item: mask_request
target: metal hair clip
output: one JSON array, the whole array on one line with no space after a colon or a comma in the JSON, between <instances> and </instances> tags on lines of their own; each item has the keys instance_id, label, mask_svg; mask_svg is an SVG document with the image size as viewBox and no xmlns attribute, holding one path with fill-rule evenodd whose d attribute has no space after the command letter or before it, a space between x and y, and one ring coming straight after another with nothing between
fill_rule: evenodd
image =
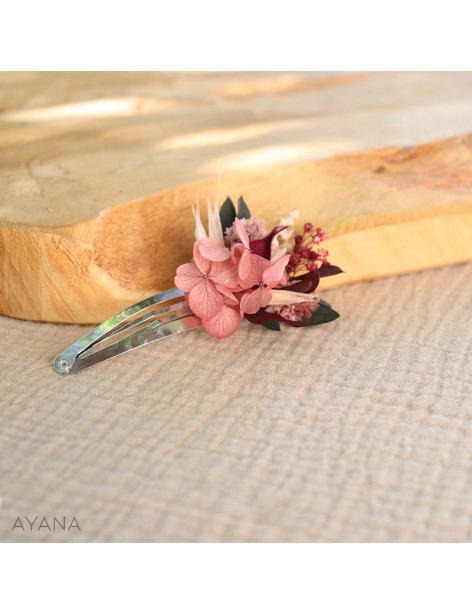
<instances>
[{"instance_id":1,"label":"metal hair clip","mask_svg":"<svg viewBox=\"0 0 472 614\"><path fill-rule=\"evenodd\" d=\"M53 365L56 372L61 375L69 375L100 362L170 336L197 328L202 325L200 319L193 314L186 301L181 299L185 294L180 290L175 288L150 297L126 309L110 318L66 349L54 359Z\"/></svg>"}]
</instances>

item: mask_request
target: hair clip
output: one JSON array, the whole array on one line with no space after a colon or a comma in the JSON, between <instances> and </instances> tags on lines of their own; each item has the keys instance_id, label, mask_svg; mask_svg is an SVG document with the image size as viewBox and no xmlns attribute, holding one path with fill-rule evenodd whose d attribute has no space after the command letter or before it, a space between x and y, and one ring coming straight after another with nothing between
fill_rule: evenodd
<instances>
[{"instance_id":1,"label":"hair clip","mask_svg":"<svg viewBox=\"0 0 472 614\"><path fill-rule=\"evenodd\" d=\"M208 201L208 234L202 224L198 202L193 209L195 221L195 241L192 261L178 267L174 280L176 287L150 297L122 311L104 322L66 349L54 359L53 367L60 375L68 375L95 364L156 341L200 327L219 339L229 337L236 332L243 318L272 330L281 331L280 323L296 327L314 326L334 320L340 315L314 293L322 277L343 273L340 268L327 262L328 251L318 246L328 237L321 227L315 229L311 223L304 223L303 233L293 237L293 225L299 215L295 209L268 233L264 220L251 215L242 196L238 199L238 212L228 196L220 210Z\"/></svg>"}]
</instances>

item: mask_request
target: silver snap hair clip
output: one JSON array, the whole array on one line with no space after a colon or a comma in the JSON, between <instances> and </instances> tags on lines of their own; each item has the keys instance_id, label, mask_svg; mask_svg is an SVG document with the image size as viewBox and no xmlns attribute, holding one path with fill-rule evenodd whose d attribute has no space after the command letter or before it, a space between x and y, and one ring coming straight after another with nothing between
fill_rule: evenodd
<instances>
[{"instance_id":1,"label":"silver snap hair clip","mask_svg":"<svg viewBox=\"0 0 472 614\"><path fill-rule=\"evenodd\" d=\"M55 371L61 375L69 375L101 362L151 343L179 333L194 329L201 326L201 321L191 311L186 301L182 300L184 293L180 290L175 288L150 297L128 308L113 316L74 343L55 358L53 364Z\"/></svg>"}]
</instances>

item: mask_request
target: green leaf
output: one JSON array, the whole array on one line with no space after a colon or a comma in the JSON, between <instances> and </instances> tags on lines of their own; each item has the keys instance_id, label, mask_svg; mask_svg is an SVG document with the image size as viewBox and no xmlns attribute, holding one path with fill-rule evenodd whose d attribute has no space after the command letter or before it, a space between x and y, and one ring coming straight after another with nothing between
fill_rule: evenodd
<instances>
[{"instance_id":1,"label":"green leaf","mask_svg":"<svg viewBox=\"0 0 472 614\"><path fill-rule=\"evenodd\" d=\"M236 211L233 202L228 196L221 207L220 212L220 218L223 230L223 233L226 229L231 227L236 217Z\"/></svg>"},{"instance_id":2,"label":"green leaf","mask_svg":"<svg viewBox=\"0 0 472 614\"><path fill-rule=\"evenodd\" d=\"M319 303L320 307L322 304L324 307L331 308L331 305L322 299L320 299Z\"/></svg>"},{"instance_id":3,"label":"green leaf","mask_svg":"<svg viewBox=\"0 0 472 614\"><path fill-rule=\"evenodd\" d=\"M269 321L263 323L263 326L270 330L277 331L281 331L280 323L277 321Z\"/></svg>"},{"instance_id":4,"label":"green leaf","mask_svg":"<svg viewBox=\"0 0 472 614\"><path fill-rule=\"evenodd\" d=\"M315 312L308 318L303 320L307 325L314 326L326 323L334 320L341 316L340 314L331 308L329 304L322 300L320 302Z\"/></svg>"},{"instance_id":5,"label":"green leaf","mask_svg":"<svg viewBox=\"0 0 472 614\"><path fill-rule=\"evenodd\" d=\"M244 200L242 195L241 195L238 200L238 213L237 217L240 219L246 218L247 219L251 217L250 211L247 205Z\"/></svg>"}]
</instances>

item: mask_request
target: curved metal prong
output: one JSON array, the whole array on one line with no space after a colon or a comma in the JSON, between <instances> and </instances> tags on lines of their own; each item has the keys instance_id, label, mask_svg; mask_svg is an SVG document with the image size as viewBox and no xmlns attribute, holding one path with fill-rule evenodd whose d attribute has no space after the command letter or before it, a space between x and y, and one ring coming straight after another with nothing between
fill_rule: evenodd
<instances>
[{"instance_id":1,"label":"curved metal prong","mask_svg":"<svg viewBox=\"0 0 472 614\"><path fill-rule=\"evenodd\" d=\"M183 297L183 292L175 288L150 297L126 309L107 320L66 349L55 358L53 365L56 372L62 375L68 375L88 366L168 336L196 328L201 325L200 320L193 314L185 301L175 302ZM106 347L96 348L119 334L121 338ZM153 311L139 317L134 317L152 307Z\"/></svg>"}]
</instances>

